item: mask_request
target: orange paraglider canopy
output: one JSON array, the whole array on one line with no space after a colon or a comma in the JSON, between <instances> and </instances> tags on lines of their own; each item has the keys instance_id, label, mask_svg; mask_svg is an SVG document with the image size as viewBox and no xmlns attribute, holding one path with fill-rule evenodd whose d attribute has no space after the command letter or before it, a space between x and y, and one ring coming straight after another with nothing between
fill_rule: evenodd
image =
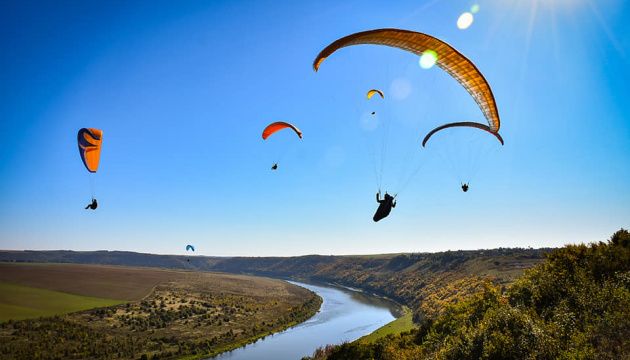
<instances>
[{"instance_id":1,"label":"orange paraglider canopy","mask_svg":"<svg viewBox=\"0 0 630 360\"><path fill-rule=\"evenodd\" d=\"M97 129L89 128L81 128L78 133L78 145L81 158L87 170L93 173L97 171L100 158L102 138L102 131Z\"/></svg>"},{"instance_id":2,"label":"orange paraglider canopy","mask_svg":"<svg viewBox=\"0 0 630 360\"><path fill-rule=\"evenodd\" d=\"M263 132L261 137L265 140L271 135L278 131L286 128L290 128L294 130L297 135L301 138L302 138L302 134L300 130L298 128L291 124L286 122L274 122L266 127Z\"/></svg>"},{"instance_id":3,"label":"orange paraglider canopy","mask_svg":"<svg viewBox=\"0 0 630 360\"><path fill-rule=\"evenodd\" d=\"M334 41L319 53L313 64L313 69L317 71L324 60L338 50L345 47L364 44L381 45L400 49L421 56L428 51L436 53L436 64L461 84L477 103L487 121L490 132L497 133L500 128L500 119L494 96L488 83L475 64L460 52L447 43L427 34L407 30L395 29L377 29L352 34Z\"/></svg>"}]
</instances>

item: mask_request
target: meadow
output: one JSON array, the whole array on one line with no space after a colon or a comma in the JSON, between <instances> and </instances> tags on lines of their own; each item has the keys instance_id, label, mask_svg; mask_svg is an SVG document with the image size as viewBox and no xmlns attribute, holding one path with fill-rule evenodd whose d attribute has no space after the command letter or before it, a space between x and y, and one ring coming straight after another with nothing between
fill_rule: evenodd
<instances>
[{"instance_id":1,"label":"meadow","mask_svg":"<svg viewBox=\"0 0 630 360\"><path fill-rule=\"evenodd\" d=\"M0 283L10 284L66 293L81 296L130 301L139 300L149 294L155 286L165 282L182 278L184 273L179 271L173 271L161 269L121 266L79 264L28 264L0 263Z\"/></svg>"},{"instance_id":2,"label":"meadow","mask_svg":"<svg viewBox=\"0 0 630 360\"><path fill-rule=\"evenodd\" d=\"M60 292L0 283L0 322L5 322L9 320L19 320L31 318L45 317L65 314L70 312L95 308L117 305L126 302L121 300L115 300L73 295Z\"/></svg>"},{"instance_id":3,"label":"meadow","mask_svg":"<svg viewBox=\"0 0 630 360\"><path fill-rule=\"evenodd\" d=\"M19 313L6 306L5 320L0 323L0 357L4 359L21 359L39 356L54 358L96 358L133 359L143 355L153 358L203 357L238 347L303 321L314 315L321 305L321 298L307 289L279 280L239 275L193 271L132 268L117 266L67 264L63 265L49 264L30 265L0 264L0 278L24 285L38 285L49 289L39 289L4 283L2 287L10 290L3 304L13 306L18 298L26 294L21 290L32 291L34 299L40 294L46 295L39 304L34 300L32 306L40 311L50 311L53 306L45 302L53 294L70 299L82 299L67 302L68 308L54 316L38 315L34 312L22 315L33 318L16 321ZM109 297L128 300L106 300L98 307L84 310L89 298L78 294L104 294ZM62 288L76 293L72 294L47 290Z\"/></svg>"},{"instance_id":4,"label":"meadow","mask_svg":"<svg viewBox=\"0 0 630 360\"><path fill-rule=\"evenodd\" d=\"M412 315L413 315L409 308L403 306L404 310L404 315L389 323L381 327L369 334L362 337L355 341L362 343L372 343L381 338L385 337L390 334L399 334L406 331L409 331L417 327L413 322Z\"/></svg>"}]
</instances>

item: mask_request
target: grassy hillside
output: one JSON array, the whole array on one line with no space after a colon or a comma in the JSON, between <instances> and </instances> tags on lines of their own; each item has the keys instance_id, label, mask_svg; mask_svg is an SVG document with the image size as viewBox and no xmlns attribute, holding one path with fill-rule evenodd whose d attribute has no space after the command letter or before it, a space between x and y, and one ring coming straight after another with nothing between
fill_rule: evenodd
<instances>
[{"instance_id":1,"label":"grassy hillside","mask_svg":"<svg viewBox=\"0 0 630 360\"><path fill-rule=\"evenodd\" d=\"M483 290L482 284L489 281L497 285L509 284L523 273L525 269L544 261L543 249L497 249L490 250L403 254L388 256L309 256L282 258L232 258L219 261L214 264L213 269L228 272L236 272L284 278L299 278L340 284L391 298L411 308L416 322L435 317L441 314L446 305Z\"/></svg>"},{"instance_id":2,"label":"grassy hillside","mask_svg":"<svg viewBox=\"0 0 630 360\"><path fill-rule=\"evenodd\" d=\"M145 291L140 298L114 306L94 305L102 307L56 316L16 321L15 313L8 315L12 319L0 323L0 359L68 358L95 359L136 359L142 356L165 359L205 357L238 347L307 319L316 313L321 304L321 298L311 291L280 280L217 273L112 267L97 265L49 265L6 265L9 271L20 272L16 277L27 283L38 283L40 275L48 280L39 285L50 287L62 286L66 283L74 283L68 290L76 292L100 293L100 286L79 286L87 274L92 274L95 284L106 285L123 274L125 286L114 286L112 296L137 296L130 290L134 284ZM16 300L33 304L38 299L27 297L16 285L4 285L0 290L11 290L7 293L0 293L0 301L14 305ZM73 295L26 288L46 297L39 300L54 300L52 294L61 295L64 300L81 298ZM78 308L85 305L85 299L80 304L68 301L67 306ZM38 303L43 308L54 304ZM150 283L148 279L159 281Z\"/></svg>"},{"instance_id":3,"label":"grassy hillside","mask_svg":"<svg viewBox=\"0 0 630 360\"><path fill-rule=\"evenodd\" d=\"M588 245L571 245L555 250L547 256L547 260L532 269L506 289L486 283L482 292L455 305L448 306L441 316L424 320L419 329L396 335L389 335L370 344L358 342L326 347L316 351L311 359L381 359L386 360L425 359L630 359L630 233L622 229L613 235L608 242Z\"/></svg>"},{"instance_id":4,"label":"grassy hillside","mask_svg":"<svg viewBox=\"0 0 630 360\"><path fill-rule=\"evenodd\" d=\"M63 314L76 311L101 307L111 306L123 303L125 301L73 295L65 293L0 283L0 323L8 321L10 319L16 320L52 316L58 314Z\"/></svg>"},{"instance_id":5,"label":"grassy hillside","mask_svg":"<svg viewBox=\"0 0 630 360\"><path fill-rule=\"evenodd\" d=\"M68 264L7 263L0 263L0 283L4 283L25 286L83 296L132 301L141 299L150 293L154 287L165 282L185 278L185 271L173 271L151 268L92 265Z\"/></svg>"},{"instance_id":6,"label":"grassy hillside","mask_svg":"<svg viewBox=\"0 0 630 360\"><path fill-rule=\"evenodd\" d=\"M215 259L226 259L220 258L194 256L146 254L122 251L76 251L64 250L42 251L0 251L0 262L37 263L76 263L87 264L118 265L144 267L154 267L168 269L210 270Z\"/></svg>"},{"instance_id":7,"label":"grassy hillside","mask_svg":"<svg viewBox=\"0 0 630 360\"><path fill-rule=\"evenodd\" d=\"M507 285L521 275L525 269L533 266L544 260L543 252L552 249L491 249L493 250L453 251L437 253L388 254L355 256L322 256L316 255L293 257L235 257L231 258L189 257L100 251L92 252L50 251L0 252L0 260L20 262L39 261L81 262L144 266L192 268L202 270L265 276L279 278L325 282L356 288L393 299L411 308L415 322L420 322L427 318L433 318L442 313L446 305L454 303L463 298L483 290L483 283L489 281L496 285Z\"/></svg>"}]
</instances>

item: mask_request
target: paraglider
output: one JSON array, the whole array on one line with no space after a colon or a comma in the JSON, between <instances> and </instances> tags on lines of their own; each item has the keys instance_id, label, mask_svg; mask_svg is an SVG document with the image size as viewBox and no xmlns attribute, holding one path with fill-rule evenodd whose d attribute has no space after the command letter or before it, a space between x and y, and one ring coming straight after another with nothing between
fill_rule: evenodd
<instances>
[{"instance_id":1,"label":"paraglider","mask_svg":"<svg viewBox=\"0 0 630 360\"><path fill-rule=\"evenodd\" d=\"M491 131L487 125L481 124L473 122L459 122L453 123L443 125L438 127L434 129L426 135L422 142L422 146L424 147L429 139L436 133L444 129L455 127L471 127L480 129L486 131L494 136L500 141L501 145L505 145L503 139L499 133ZM468 183L462 183L461 187L462 187L463 192L467 192L469 187Z\"/></svg>"},{"instance_id":2,"label":"paraglider","mask_svg":"<svg viewBox=\"0 0 630 360\"><path fill-rule=\"evenodd\" d=\"M102 131L100 130L89 128L81 128L78 133L78 144L81 158L87 170L92 173L96 172L98 168L100 157L102 137Z\"/></svg>"},{"instance_id":3,"label":"paraglider","mask_svg":"<svg viewBox=\"0 0 630 360\"><path fill-rule=\"evenodd\" d=\"M286 122L279 121L271 124L266 127L263 131L262 136L263 140L267 140L268 137L283 129L288 128L292 129L302 140L302 132L295 126L291 124ZM277 170L278 166L277 160L270 169L273 170Z\"/></svg>"},{"instance_id":4,"label":"paraglider","mask_svg":"<svg viewBox=\"0 0 630 360\"><path fill-rule=\"evenodd\" d=\"M382 99L384 99L384 95L382 91L377 89L371 89L373 90L369 90L367 94L367 99L371 99L374 94L379 94ZM372 110L371 115L375 115L376 113L377 112L373 111Z\"/></svg>"},{"instance_id":5,"label":"paraglider","mask_svg":"<svg viewBox=\"0 0 630 360\"><path fill-rule=\"evenodd\" d=\"M284 122L278 121L280 122L275 122L269 125L263 130L262 137L265 140L271 135L275 133L280 130L287 128L291 128L299 137L300 139L302 138L302 134L300 130L296 127L290 123Z\"/></svg>"},{"instance_id":6,"label":"paraglider","mask_svg":"<svg viewBox=\"0 0 630 360\"><path fill-rule=\"evenodd\" d=\"M376 200L379 204L379 205L375 214L372 221L377 222L386 217L390 214L392 208L396 207L396 203L395 199L396 195L392 196L386 192L383 199L380 199L380 193L381 195L380 189L376 196Z\"/></svg>"},{"instance_id":7,"label":"paraglider","mask_svg":"<svg viewBox=\"0 0 630 360\"><path fill-rule=\"evenodd\" d=\"M471 127L480 129L488 132L496 137L500 141L502 145L504 145L504 141L498 132L493 132L488 126L474 122L455 122L457 123L452 123L439 126L428 133L423 140L422 144L423 148L427 142L432 135L441 130L453 127Z\"/></svg>"},{"instance_id":8,"label":"paraglider","mask_svg":"<svg viewBox=\"0 0 630 360\"><path fill-rule=\"evenodd\" d=\"M422 33L407 30L395 29L377 29L352 34L334 41L320 52L314 61L313 68L317 72L322 62L336 51L344 47L363 44L383 45L400 49L422 56L426 51L432 51L435 55L436 60L435 64L444 70L462 85L477 103L488 123L489 130L495 133L499 131L500 125L500 120L496 103L491 89L487 81L472 61L450 45L432 36Z\"/></svg>"},{"instance_id":9,"label":"paraglider","mask_svg":"<svg viewBox=\"0 0 630 360\"><path fill-rule=\"evenodd\" d=\"M192 250L194 253L195 249L194 246L190 245L189 243L186 247L186 251ZM187 259L188 262L191 260Z\"/></svg>"},{"instance_id":10,"label":"paraglider","mask_svg":"<svg viewBox=\"0 0 630 360\"><path fill-rule=\"evenodd\" d=\"M85 209L90 209L95 210L98 206L97 200L94 198L92 198L92 202L85 207Z\"/></svg>"},{"instance_id":11,"label":"paraglider","mask_svg":"<svg viewBox=\"0 0 630 360\"><path fill-rule=\"evenodd\" d=\"M102 131L97 129L89 128L81 128L78 133L78 146L81 159L86 169L91 173L96 173L98 169L101 151L102 135ZM95 210L98 205L96 199L92 195L92 203L88 205L85 209L90 209Z\"/></svg>"},{"instance_id":12,"label":"paraglider","mask_svg":"<svg viewBox=\"0 0 630 360\"><path fill-rule=\"evenodd\" d=\"M377 89L371 89L373 90L369 90L367 94L367 99L370 99L373 95L378 93L382 99L384 99L384 95L382 91Z\"/></svg>"}]
</instances>

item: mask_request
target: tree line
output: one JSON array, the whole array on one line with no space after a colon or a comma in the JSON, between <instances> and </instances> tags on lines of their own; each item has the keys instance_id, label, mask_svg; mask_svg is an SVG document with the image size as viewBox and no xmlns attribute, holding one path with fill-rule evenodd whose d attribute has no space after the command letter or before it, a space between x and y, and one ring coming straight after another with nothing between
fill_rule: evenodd
<instances>
[{"instance_id":1,"label":"tree line","mask_svg":"<svg viewBox=\"0 0 630 360\"><path fill-rule=\"evenodd\" d=\"M481 293L447 307L441 315L435 318L426 318L417 329L397 335L389 335L371 344L349 343L318 348L308 360L370 359L381 360L432 359L456 360L465 359L630 359L630 233L622 228L607 241L585 245L568 245L547 254L546 261L529 270L508 288L485 283Z\"/></svg>"}]
</instances>

